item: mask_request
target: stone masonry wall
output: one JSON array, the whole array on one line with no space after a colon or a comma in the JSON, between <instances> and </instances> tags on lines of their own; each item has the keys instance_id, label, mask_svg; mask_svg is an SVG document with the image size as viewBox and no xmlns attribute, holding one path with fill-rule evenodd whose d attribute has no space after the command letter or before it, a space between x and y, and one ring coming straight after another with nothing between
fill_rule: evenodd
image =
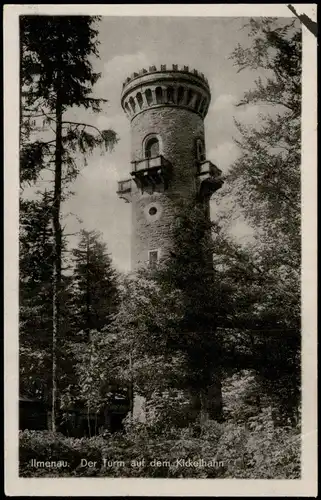
<instances>
[{"instance_id":1,"label":"stone masonry wall","mask_svg":"<svg viewBox=\"0 0 321 500\"><path fill-rule=\"evenodd\" d=\"M160 250L160 258L166 256L171 245L171 231L172 225L175 221L175 203L182 199L192 201L195 197L198 186L195 176L196 172L196 139L204 139L204 126L202 118L197 114L187 109L176 107L165 106L147 110L137 115L132 121L132 161L139 161L144 157L143 148L144 139L150 134L156 134L160 136L161 149L160 153L172 164L173 169L169 187L165 192L143 193L134 185L132 196L132 270L136 269L148 261L148 250ZM156 214L150 215L148 211L153 205L157 210Z\"/></svg>"}]
</instances>

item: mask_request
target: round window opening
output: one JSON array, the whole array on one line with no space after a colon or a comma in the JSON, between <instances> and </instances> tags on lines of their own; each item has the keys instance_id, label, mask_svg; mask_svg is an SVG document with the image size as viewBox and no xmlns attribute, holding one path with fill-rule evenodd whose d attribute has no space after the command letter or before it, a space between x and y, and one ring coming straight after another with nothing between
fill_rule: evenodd
<instances>
[{"instance_id":1,"label":"round window opening","mask_svg":"<svg viewBox=\"0 0 321 500\"><path fill-rule=\"evenodd\" d=\"M149 214L152 216L156 214L157 212L157 211L156 207L151 207L149 210Z\"/></svg>"}]
</instances>

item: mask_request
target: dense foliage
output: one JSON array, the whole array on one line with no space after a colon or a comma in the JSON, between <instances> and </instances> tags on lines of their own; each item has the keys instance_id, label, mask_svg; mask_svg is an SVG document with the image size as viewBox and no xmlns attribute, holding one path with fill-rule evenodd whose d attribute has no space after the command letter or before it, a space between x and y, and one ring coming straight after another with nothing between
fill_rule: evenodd
<instances>
[{"instance_id":1,"label":"dense foliage","mask_svg":"<svg viewBox=\"0 0 321 500\"><path fill-rule=\"evenodd\" d=\"M78 439L68 438L62 435L49 432L24 431L20 433L20 475L26 477L104 477L181 478L210 478L295 479L300 477L300 429L292 427L275 427L271 414L268 408L250 417L242 412L246 402L240 398L234 398L234 409L228 403L228 408L234 411L235 405L239 404L238 413L238 421L231 419L224 423L209 421L202 426L200 434L193 424L180 429L174 428L161 428L153 423L149 425L137 422L128 422L125 435L117 434ZM66 461L69 467L33 467L30 460L36 457L37 461ZM83 457L92 462L92 466L80 466Z\"/></svg>"},{"instance_id":2,"label":"dense foliage","mask_svg":"<svg viewBox=\"0 0 321 500\"><path fill-rule=\"evenodd\" d=\"M300 403L300 368L301 322L300 312L301 222L301 173L301 32L295 21L282 24L271 18L257 20L251 19L248 26L250 41L249 47L237 46L231 57L238 70L249 69L255 72L260 69L262 75L256 79L254 88L247 91L238 106L257 106L260 112L256 124L246 126L236 120L238 132L236 141L240 154L227 173L224 187L216 197L215 212L217 216L214 231L214 262L222 277L223 282L231 289L229 310L223 322L229 329L226 341L231 345L233 359L239 362L239 367L250 366L255 368L261 383L261 389L273 398L280 419L298 418L297 410ZM252 231L252 237L240 243L231 234L230 229L240 212Z\"/></svg>"}]
</instances>

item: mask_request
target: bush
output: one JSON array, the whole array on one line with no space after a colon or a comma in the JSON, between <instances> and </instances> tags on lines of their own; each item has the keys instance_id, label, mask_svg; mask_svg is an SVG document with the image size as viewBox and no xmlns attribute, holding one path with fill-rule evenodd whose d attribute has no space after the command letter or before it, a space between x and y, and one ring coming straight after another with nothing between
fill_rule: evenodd
<instances>
[{"instance_id":1,"label":"bush","mask_svg":"<svg viewBox=\"0 0 321 500\"><path fill-rule=\"evenodd\" d=\"M127 425L126 434L115 434L111 436L76 439L46 431L20 431L20 475L26 477L94 477L187 478L223 478L292 479L300 477L300 430L292 427L275 427L271 415L271 411L267 408L255 417L250 417L247 423L238 424L230 420L222 424L210 420L196 432L195 424L183 429L173 428L159 435L151 426L135 422ZM40 461L66 461L69 467L32 467L31 458ZM96 465L81 467L81 458L96 464Z\"/></svg>"},{"instance_id":2,"label":"bush","mask_svg":"<svg viewBox=\"0 0 321 500\"><path fill-rule=\"evenodd\" d=\"M41 476L45 475L50 476L70 476L72 472L77 471L81 463L81 459L85 457L89 460L100 463L101 459L101 449L103 442L103 438L96 437L90 439L84 438L78 439L68 438L59 433L54 433L50 431L34 431L26 430L19 433L19 468L21 476ZM37 462L63 462L68 464L68 467L60 467L54 464L52 466L38 467L33 466L31 462L34 458ZM95 475L97 472L96 468L90 471L90 475Z\"/></svg>"},{"instance_id":3,"label":"bush","mask_svg":"<svg viewBox=\"0 0 321 500\"><path fill-rule=\"evenodd\" d=\"M264 479L295 479L300 478L301 462L301 436L299 428L275 426L272 417L272 412L270 408L266 408L258 415L249 418L247 424L226 423L224 431L219 441L217 451L219 459L230 464L224 477L231 478Z\"/></svg>"}]
</instances>

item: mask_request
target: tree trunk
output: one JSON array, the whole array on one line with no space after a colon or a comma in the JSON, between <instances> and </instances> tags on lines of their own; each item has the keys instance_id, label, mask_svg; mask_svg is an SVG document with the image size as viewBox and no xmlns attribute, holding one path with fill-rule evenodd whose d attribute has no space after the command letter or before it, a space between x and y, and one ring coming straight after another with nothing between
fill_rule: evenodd
<instances>
[{"instance_id":1,"label":"tree trunk","mask_svg":"<svg viewBox=\"0 0 321 500\"><path fill-rule=\"evenodd\" d=\"M221 380L217 375L207 387L196 389L190 389L189 394L190 398L189 417L190 421L193 422L199 421L201 423L205 423L208 419L215 420L219 422L223 422L223 412L222 393Z\"/></svg>"},{"instance_id":2,"label":"tree trunk","mask_svg":"<svg viewBox=\"0 0 321 500\"><path fill-rule=\"evenodd\" d=\"M52 431L56 432L56 415L57 393L57 343L59 336L60 308L61 269L61 258L62 248L61 250L62 238L60 220L60 216L62 180L62 154L63 150L62 145L62 105L60 95L60 79L58 74L57 81L56 104L55 116L56 120L56 137L55 160L54 194L53 207L53 222L54 244L53 286L53 321L52 344Z\"/></svg>"},{"instance_id":3,"label":"tree trunk","mask_svg":"<svg viewBox=\"0 0 321 500\"><path fill-rule=\"evenodd\" d=\"M86 262L87 266L86 287L86 324L87 336L87 340L90 341L90 332L92 327L91 322L91 306L90 285L90 277L89 275L90 271L89 267L90 263L90 254L89 233L85 236L87 237L86 248Z\"/></svg>"},{"instance_id":4,"label":"tree trunk","mask_svg":"<svg viewBox=\"0 0 321 500\"><path fill-rule=\"evenodd\" d=\"M90 418L89 405L87 408L87 418L88 428L89 438L91 438L91 433Z\"/></svg>"},{"instance_id":5,"label":"tree trunk","mask_svg":"<svg viewBox=\"0 0 321 500\"><path fill-rule=\"evenodd\" d=\"M222 390L222 386L221 381L219 376L215 376L212 380L211 384L207 387L203 394L203 399L202 403L203 411L207 414L207 418L221 422L223 421L223 411Z\"/></svg>"},{"instance_id":6,"label":"tree trunk","mask_svg":"<svg viewBox=\"0 0 321 500\"><path fill-rule=\"evenodd\" d=\"M132 355L130 352L129 357L129 371L130 375L129 386L129 402L130 406L129 411L130 409L130 415L131 423L133 422L134 404L134 395L133 386L132 367Z\"/></svg>"}]
</instances>

